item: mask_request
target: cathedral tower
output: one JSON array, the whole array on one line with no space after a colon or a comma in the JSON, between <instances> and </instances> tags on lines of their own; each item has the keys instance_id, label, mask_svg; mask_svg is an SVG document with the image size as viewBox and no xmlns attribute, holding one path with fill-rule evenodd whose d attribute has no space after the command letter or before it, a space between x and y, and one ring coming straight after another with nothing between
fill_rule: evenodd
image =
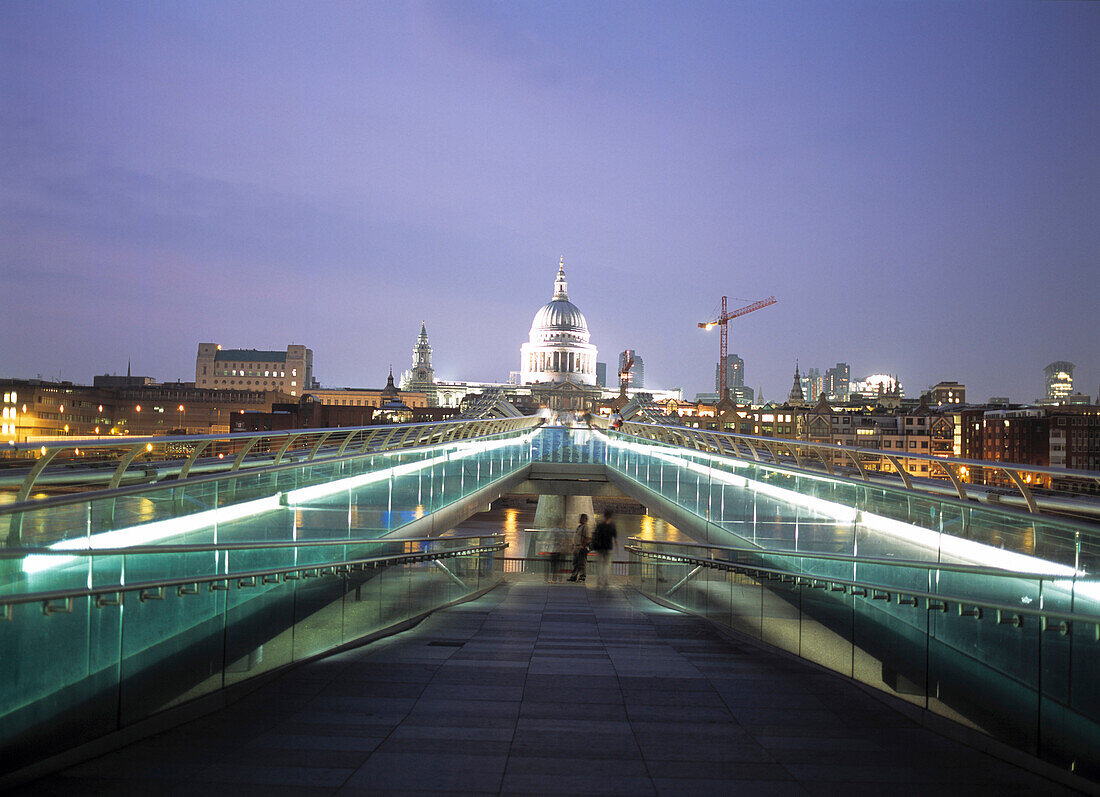
<instances>
[{"instance_id":1,"label":"cathedral tower","mask_svg":"<svg viewBox=\"0 0 1100 797\"><path fill-rule=\"evenodd\" d=\"M426 394L428 406L433 407L437 405L434 383L434 370L432 366L432 348L429 341L425 323L422 321L422 326L412 353L412 368L403 375L402 382L402 389L411 392L422 392Z\"/></svg>"}]
</instances>

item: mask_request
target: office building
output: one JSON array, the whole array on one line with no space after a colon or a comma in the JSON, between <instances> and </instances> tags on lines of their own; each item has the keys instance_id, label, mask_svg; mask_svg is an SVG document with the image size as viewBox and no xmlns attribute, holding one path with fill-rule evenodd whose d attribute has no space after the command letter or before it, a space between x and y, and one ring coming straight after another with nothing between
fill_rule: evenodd
<instances>
[{"instance_id":1,"label":"office building","mask_svg":"<svg viewBox=\"0 0 1100 797\"><path fill-rule=\"evenodd\" d=\"M727 385L732 397L736 388L743 387L745 383L745 369L744 360L736 354L729 354L727 357ZM721 370L721 362L718 362L715 367L715 393L720 392Z\"/></svg>"},{"instance_id":2,"label":"office building","mask_svg":"<svg viewBox=\"0 0 1100 797\"><path fill-rule=\"evenodd\" d=\"M965 404L965 386L955 381L944 381L938 383L931 388L929 394L929 406L942 407L946 405L957 404Z\"/></svg>"},{"instance_id":3,"label":"office building","mask_svg":"<svg viewBox=\"0 0 1100 797\"><path fill-rule=\"evenodd\" d=\"M1051 363L1044 368L1047 401L1059 403L1074 393L1074 364L1066 361L1056 361Z\"/></svg>"},{"instance_id":4,"label":"office building","mask_svg":"<svg viewBox=\"0 0 1100 797\"><path fill-rule=\"evenodd\" d=\"M197 350L195 387L217 390L278 391L293 396L299 396L307 389L313 386L313 351L302 345L289 345L285 351L274 351L250 349L225 349L218 343L201 343Z\"/></svg>"},{"instance_id":5,"label":"office building","mask_svg":"<svg viewBox=\"0 0 1100 797\"><path fill-rule=\"evenodd\" d=\"M837 363L834 367L826 370L823 388L827 396L832 400L845 401L849 398L850 390L850 366L846 363Z\"/></svg>"}]
</instances>

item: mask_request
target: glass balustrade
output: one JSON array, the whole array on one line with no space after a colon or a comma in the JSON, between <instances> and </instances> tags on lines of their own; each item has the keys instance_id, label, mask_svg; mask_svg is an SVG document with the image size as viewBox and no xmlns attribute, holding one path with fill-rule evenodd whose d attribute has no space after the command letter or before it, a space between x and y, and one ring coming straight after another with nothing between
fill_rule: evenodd
<instances>
[{"instance_id":1,"label":"glass balustrade","mask_svg":"<svg viewBox=\"0 0 1100 797\"><path fill-rule=\"evenodd\" d=\"M632 539L631 582L643 592L827 667L919 707L950 718L1094 779L1100 776L1100 707L1096 676L1100 666L1100 579L1084 575L1069 578L964 565L897 561L837 555L649 541Z\"/></svg>"},{"instance_id":2,"label":"glass balustrade","mask_svg":"<svg viewBox=\"0 0 1100 797\"><path fill-rule=\"evenodd\" d=\"M490 548L464 537L406 541L392 536L412 523L528 467L534 450L532 431L526 430L448 444L269 467L44 500L0 517L13 531L0 555L0 640L6 678L0 680L0 752L9 771L139 721L178 704L349 643L491 586L498 580Z\"/></svg>"},{"instance_id":3,"label":"glass balustrade","mask_svg":"<svg viewBox=\"0 0 1100 797\"><path fill-rule=\"evenodd\" d=\"M1035 607L1063 617L1100 615L1100 584L1091 575L1100 556L1100 540L1068 521L808 471L579 428L545 427L428 446L286 462L113 490L47 499L0 516L8 526L9 553L0 559L0 597L99 590L98 594L6 606L0 645L14 673L0 688L7 748L22 757L45 755L140 720L172 706L347 643L495 583L491 555L397 561L348 571L341 563L381 557L446 554L456 537L411 543L394 538L418 520L523 472L531 463L604 465L637 496L661 496L689 519L680 529L704 545L691 548L650 540L630 564L631 581L645 592L1066 765L1094 767L1100 699L1097 627L1042 620ZM164 589L120 590L143 583L171 582ZM68 728L56 739L47 731Z\"/></svg>"}]
</instances>

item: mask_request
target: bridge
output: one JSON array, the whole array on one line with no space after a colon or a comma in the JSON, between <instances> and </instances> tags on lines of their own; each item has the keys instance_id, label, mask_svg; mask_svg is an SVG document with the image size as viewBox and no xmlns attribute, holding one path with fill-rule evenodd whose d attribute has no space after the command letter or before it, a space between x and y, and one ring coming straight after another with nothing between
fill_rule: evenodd
<instances>
[{"instance_id":1,"label":"bridge","mask_svg":"<svg viewBox=\"0 0 1100 797\"><path fill-rule=\"evenodd\" d=\"M765 783L770 791L800 793L860 782L927 790L947 782L976 788L1091 789L1100 777L1100 587L1095 576L1100 525L1065 513L1067 500L1029 487L1047 469L936 458L945 480L916 479L891 454L637 423L621 428L547 425L536 416L410 425L43 445L32 467L5 471L9 502L0 507L0 612L2 785L64 790L144 786L179 771L192 781L267 788L304 784L322 790L566 791L597 782L597 790L647 793ZM641 535L622 541L623 577L606 593L505 570L505 562L532 558L498 533L459 536L451 531L500 497L509 494L626 495L683 532L677 540ZM1006 490L986 490L962 479L965 467L1003 474ZM596 775L576 761L601 762Z\"/></svg>"}]
</instances>

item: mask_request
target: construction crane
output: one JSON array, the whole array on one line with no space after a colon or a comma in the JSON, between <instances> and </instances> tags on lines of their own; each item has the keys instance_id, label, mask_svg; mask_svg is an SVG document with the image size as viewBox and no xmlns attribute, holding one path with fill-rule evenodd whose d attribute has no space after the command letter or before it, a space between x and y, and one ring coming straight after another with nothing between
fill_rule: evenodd
<instances>
[{"instance_id":1,"label":"construction crane","mask_svg":"<svg viewBox=\"0 0 1100 797\"><path fill-rule=\"evenodd\" d=\"M727 369L728 353L728 322L734 319L778 302L773 296L747 305L731 312L727 312L727 296L721 296L721 313L717 319L711 321L699 323L697 327L708 330L716 326L720 326L719 395L719 401L728 397L728 373Z\"/></svg>"},{"instance_id":2,"label":"construction crane","mask_svg":"<svg viewBox=\"0 0 1100 797\"><path fill-rule=\"evenodd\" d=\"M619 373L620 389L620 395L625 397L627 388L630 382L630 372L635 362L633 355L628 355L628 358Z\"/></svg>"}]
</instances>

